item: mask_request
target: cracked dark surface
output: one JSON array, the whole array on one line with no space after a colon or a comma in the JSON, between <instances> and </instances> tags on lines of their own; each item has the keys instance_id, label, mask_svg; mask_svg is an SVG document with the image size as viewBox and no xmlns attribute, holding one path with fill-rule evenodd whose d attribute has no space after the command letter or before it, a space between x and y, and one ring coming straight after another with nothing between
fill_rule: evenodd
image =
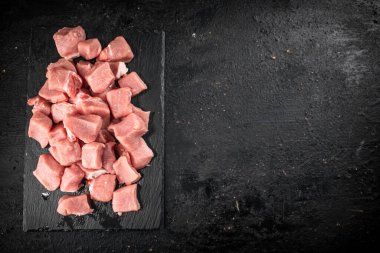
<instances>
[{"instance_id":1,"label":"cracked dark surface","mask_svg":"<svg viewBox=\"0 0 380 253\"><path fill-rule=\"evenodd\" d=\"M45 251L89 251L174 252L221 251L225 252L282 251L290 252L351 250L372 245L379 246L377 231L380 227L379 180L379 125L380 121L379 80L379 37L380 33L379 18L380 4L376 1L239 1L200 1L176 2L154 0L117 3L108 3L97 1L68 1L56 3L35 3L29 6L26 1L1 3L0 114L0 149L1 159L0 182L0 237L2 252ZM85 27L106 25L146 31L166 30L166 152L165 185L165 228L156 231L22 232L22 192L26 86L30 27L53 23L59 26L81 24Z\"/></svg>"}]
</instances>

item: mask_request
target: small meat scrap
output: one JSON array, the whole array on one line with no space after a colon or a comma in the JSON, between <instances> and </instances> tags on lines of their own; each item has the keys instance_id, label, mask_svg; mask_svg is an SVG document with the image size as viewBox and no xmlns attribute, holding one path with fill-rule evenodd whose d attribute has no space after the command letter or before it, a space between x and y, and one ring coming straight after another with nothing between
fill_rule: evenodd
<instances>
[{"instance_id":1,"label":"small meat scrap","mask_svg":"<svg viewBox=\"0 0 380 253\"><path fill-rule=\"evenodd\" d=\"M44 85L41 88L38 94L38 95L47 100L53 103L63 102L68 100L68 96L63 92L54 90L50 90L48 86L48 81L46 81Z\"/></svg>"},{"instance_id":2,"label":"small meat scrap","mask_svg":"<svg viewBox=\"0 0 380 253\"><path fill-rule=\"evenodd\" d=\"M101 45L98 39L94 38L95 39L89 39L81 41L78 44L78 51L80 55L81 56L87 60L89 60L97 57L100 53L102 49Z\"/></svg>"},{"instance_id":3,"label":"small meat scrap","mask_svg":"<svg viewBox=\"0 0 380 253\"><path fill-rule=\"evenodd\" d=\"M101 128L102 124L102 119L101 117L97 115L90 114L88 115L71 115L66 117L63 121L65 128L70 130L75 136L81 140L86 143L89 143L95 141Z\"/></svg>"},{"instance_id":4,"label":"small meat scrap","mask_svg":"<svg viewBox=\"0 0 380 253\"><path fill-rule=\"evenodd\" d=\"M76 215L80 216L82 215L91 214L93 211L89 203L89 199L87 194L80 194L82 195L74 196L66 195L61 197L58 202L58 206L57 211L60 214L64 216L71 215Z\"/></svg>"},{"instance_id":5,"label":"small meat scrap","mask_svg":"<svg viewBox=\"0 0 380 253\"><path fill-rule=\"evenodd\" d=\"M114 191L113 196L112 203L112 207L114 212L118 213L118 215L122 215L122 213L141 210L140 209L140 205L137 196L137 184L133 184L131 185L125 186L118 189Z\"/></svg>"},{"instance_id":6,"label":"small meat scrap","mask_svg":"<svg viewBox=\"0 0 380 253\"><path fill-rule=\"evenodd\" d=\"M129 88L118 88L120 89L115 89L108 92L106 95L107 100L111 110L112 114L115 118L120 118L126 116L132 112L131 97L132 94Z\"/></svg>"},{"instance_id":7,"label":"small meat scrap","mask_svg":"<svg viewBox=\"0 0 380 253\"><path fill-rule=\"evenodd\" d=\"M77 113L77 111L76 106L70 103L66 102L59 102L61 103L56 103L52 105L51 110L52 116L54 123L58 123L62 121L69 115L73 115Z\"/></svg>"},{"instance_id":8,"label":"small meat scrap","mask_svg":"<svg viewBox=\"0 0 380 253\"><path fill-rule=\"evenodd\" d=\"M42 154L39 158L36 169L33 172L33 174L38 180L47 190L52 191L56 190L60 185L61 181L61 178L64 172L64 167L59 164L50 154Z\"/></svg>"},{"instance_id":9,"label":"small meat scrap","mask_svg":"<svg viewBox=\"0 0 380 253\"><path fill-rule=\"evenodd\" d=\"M28 136L34 139L39 142L42 148L44 148L48 145L49 139L48 135L53 123L51 119L43 113L38 111L32 115L32 116L29 123L28 134Z\"/></svg>"},{"instance_id":10,"label":"small meat scrap","mask_svg":"<svg viewBox=\"0 0 380 253\"><path fill-rule=\"evenodd\" d=\"M70 141L66 139L64 140L58 141L55 145L55 146L50 147L49 150L50 154L63 166L69 166L74 163L81 160L81 148L78 142L70 142Z\"/></svg>"},{"instance_id":11,"label":"small meat scrap","mask_svg":"<svg viewBox=\"0 0 380 253\"><path fill-rule=\"evenodd\" d=\"M104 92L107 88L108 87L114 83L115 79L115 77L112 71L108 62L96 62L93 67L92 67L90 72L85 75L85 78L92 91L96 93L100 93Z\"/></svg>"},{"instance_id":12,"label":"small meat scrap","mask_svg":"<svg viewBox=\"0 0 380 253\"><path fill-rule=\"evenodd\" d=\"M141 176L136 170L136 169L131 166L125 156L120 156L118 160L113 164L113 168L118 179L119 183L124 183L128 185L135 183L140 180Z\"/></svg>"},{"instance_id":13,"label":"small meat scrap","mask_svg":"<svg viewBox=\"0 0 380 253\"><path fill-rule=\"evenodd\" d=\"M32 113L39 112L40 112L48 116L50 115L51 111L51 103L40 96L39 95L28 99L27 103L29 106L33 106Z\"/></svg>"},{"instance_id":14,"label":"small meat scrap","mask_svg":"<svg viewBox=\"0 0 380 253\"><path fill-rule=\"evenodd\" d=\"M67 138L67 134L65 129L63 125L63 122L52 127L48 134L49 145L52 146L56 146L59 141L64 140Z\"/></svg>"},{"instance_id":15,"label":"small meat scrap","mask_svg":"<svg viewBox=\"0 0 380 253\"><path fill-rule=\"evenodd\" d=\"M114 189L115 191L116 183L116 176L114 175L109 174L105 174L89 181L89 187L90 195L91 199L102 202L107 202L112 200Z\"/></svg>"},{"instance_id":16,"label":"small meat scrap","mask_svg":"<svg viewBox=\"0 0 380 253\"><path fill-rule=\"evenodd\" d=\"M128 63L133 59L134 55L129 45L123 36L118 36L108 44L108 46L102 50L98 58L99 61L117 62L121 61L122 62L126 62Z\"/></svg>"},{"instance_id":17,"label":"small meat scrap","mask_svg":"<svg viewBox=\"0 0 380 253\"><path fill-rule=\"evenodd\" d=\"M83 167L93 169L101 169L102 167L102 158L105 146L105 144L96 142L92 142L92 143L85 144L82 148L82 163Z\"/></svg>"},{"instance_id":18,"label":"small meat scrap","mask_svg":"<svg viewBox=\"0 0 380 253\"><path fill-rule=\"evenodd\" d=\"M134 167L137 169L141 169L148 165L153 157L154 157L154 153L153 152L146 143L144 139L143 138L139 138L138 144L136 148L132 150L128 150L129 155L130 154L132 165Z\"/></svg>"},{"instance_id":19,"label":"small meat scrap","mask_svg":"<svg viewBox=\"0 0 380 253\"><path fill-rule=\"evenodd\" d=\"M125 63L123 62L111 62L109 63L112 71L116 78L117 79L119 79L128 72L128 68L127 68Z\"/></svg>"},{"instance_id":20,"label":"small meat scrap","mask_svg":"<svg viewBox=\"0 0 380 253\"><path fill-rule=\"evenodd\" d=\"M120 87L126 87L130 88L132 92L132 96L134 96L138 94L147 89L147 87L146 85L135 71L130 73L125 75L118 81Z\"/></svg>"},{"instance_id":21,"label":"small meat scrap","mask_svg":"<svg viewBox=\"0 0 380 253\"><path fill-rule=\"evenodd\" d=\"M58 30L53 36L53 38L55 42L57 50L60 56L65 58L68 59L79 57L78 47L78 43L86 39L86 35L84 29L80 26L79 26L71 28L69 27L65 27L63 28Z\"/></svg>"},{"instance_id":22,"label":"small meat scrap","mask_svg":"<svg viewBox=\"0 0 380 253\"><path fill-rule=\"evenodd\" d=\"M61 181L60 190L63 192L75 192L81 187L81 183L85 175L85 173L81 170L79 166L75 164L73 164L69 167L65 168Z\"/></svg>"}]
</instances>

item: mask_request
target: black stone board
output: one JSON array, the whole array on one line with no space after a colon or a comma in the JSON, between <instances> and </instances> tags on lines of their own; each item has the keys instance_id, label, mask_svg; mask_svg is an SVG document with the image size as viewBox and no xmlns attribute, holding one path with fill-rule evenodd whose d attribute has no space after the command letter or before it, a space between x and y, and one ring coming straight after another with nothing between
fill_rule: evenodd
<instances>
[{"instance_id":1,"label":"black stone board","mask_svg":"<svg viewBox=\"0 0 380 253\"><path fill-rule=\"evenodd\" d=\"M155 155L150 166L140 170L142 178L139 184L138 196L142 209L137 212L129 213L119 216L112 211L111 202L106 203L92 202L95 210L93 214L80 217L76 216L63 217L56 212L58 200L64 194L59 190L50 193L41 185L32 173L36 166L40 154L48 152L47 149L42 149L36 141L27 137L28 122L31 116L31 108L27 106L26 113L27 120L25 144L24 200L23 205L23 231L38 230L115 229L156 229L160 227L163 215L163 181L164 159L164 61L165 37L163 32L122 32L110 29L104 30L84 27L88 38L98 37L104 47L116 36L123 35L129 42L135 55L133 61L127 65L130 71L136 71L148 85L148 90L137 96L133 99L133 103L145 110L151 111L149 133L144 137L148 144L154 151ZM46 67L50 62L54 62L59 59L52 36L54 32L61 27L35 27L31 29L29 55L29 69L27 81L27 93L29 98L35 96L45 80ZM49 193L48 198L43 195Z\"/></svg>"}]
</instances>

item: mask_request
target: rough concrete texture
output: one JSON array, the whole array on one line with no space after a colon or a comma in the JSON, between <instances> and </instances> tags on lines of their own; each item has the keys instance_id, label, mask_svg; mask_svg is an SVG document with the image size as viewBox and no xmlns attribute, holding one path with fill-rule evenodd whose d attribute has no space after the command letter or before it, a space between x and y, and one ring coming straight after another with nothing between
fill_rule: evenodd
<instances>
[{"instance_id":1,"label":"rough concrete texture","mask_svg":"<svg viewBox=\"0 0 380 253\"><path fill-rule=\"evenodd\" d=\"M104 3L96 1L62 1L58 4L38 4L28 5L23 1L2 6L0 41L1 48L0 99L0 150L2 166L0 173L0 238L3 251L12 252L31 251L80 251L183 252L211 251L236 252L282 251L303 252L319 252L354 249L378 244L379 214L379 126L380 120L379 99L380 3L376 1L195 1L154 1ZM26 86L30 27L49 23L61 26L75 25L107 27L118 26L126 30L166 30L166 119L165 228L155 231L45 232L22 233L22 189Z\"/></svg>"}]
</instances>

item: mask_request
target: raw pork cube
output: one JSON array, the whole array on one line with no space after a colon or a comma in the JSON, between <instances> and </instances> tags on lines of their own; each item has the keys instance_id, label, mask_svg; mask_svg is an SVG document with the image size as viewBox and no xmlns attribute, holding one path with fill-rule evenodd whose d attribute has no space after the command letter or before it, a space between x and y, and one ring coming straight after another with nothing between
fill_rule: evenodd
<instances>
[{"instance_id":1,"label":"raw pork cube","mask_svg":"<svg viewBox=\"0 0 380 253\"><path fill-rule=\"evenodd\" d=\"M70 97L74 97L79 91L82 85L82 80L80 76L74 72L73 71L62 68L54 68L47 73L49 74L48 81L48 89L57 91L64 92Z\"/></svg>"},{"instance_id":2,"label":"raw pork cube","mask_svg":"<svg viewBox=\"0 0 380 253\"><path fill-rule=\"evenodd\" d=\"M145 122L146 126L147 130L148 129L150 113L150 111L144 111L141 109L137 107L132 104L132 112L136 114L138 116Z\"/></svg>"},{"instance_id":3,"label":"raw pork cube","mask_svg":"<svg viewBox=\"0 0 380 253\"><path fill-rule=\"evenodd\" d=\"M33 106L32 113L34 113L38 111L48 116L50 115L51 111L51 103L40 96L38 95L34 97L28 99L27 103L29 106Z\"/></svg>"},{"instance_id":4,"label":"raw pork cube","mask_svg":"<svg viewBox=\"0 0 380 253\"><path fill-rule=\"evenodd\" d=\"M82 194L78 196L73 196L67 195L63 196L59 199L58 204L57 212L60 214L65 216L70 215L77 215L79 216L89 214L93 212L93 210L90 205L89 202L88 195L86 194Z\"/></svg>"},{"instance_id":5,"label":"raw pork cube","mask_svg":"<svg viewBox=\"0 0 380 253\"><path fill-rule=\"evenodd\" d=\"M69 166L74 163L80 160L81 160L81 148L78 142L70 142L68 139L59 141L53 146L49 148L49 151L54 158L63 166Z\"/></svg>"},{"instance_id":6,"label":"raw pork cube","mask_svg":"<svg viewBox=\"0 0 380 253\"><path fill-rule=\"evenodd\" d=\"M120 215L125 212L136 211L140 210L140 205L137 196L137 184L133 184L117 189L113 194L112 205L113 211L118 213Z\"/></svg>"},{"instance_id":7,"label":"raw pork cube","mask_svg":"<svg viewBox=\"0 0 380 253\"><path fill-rule=\"evenodd\" d=\"M90 180L98 177L102 175L107 173L108 172L104 169L89 169L85 168L80 164L81 167L80 167L85 174L85 178L88 180ZM78 164L79 166L79 163Z\"/></svg>"},{"instance_id":8,"label":"raw pork cube","mask_svg":"<svg viewBox=\"0 0 380 253\"><path fill-rule=\"evenodd\" d=\"M73 115L77 113L77 111L76 106L70 103L66 102L62 102L54 104L53 103L51 110L52 116L54 123L58 123L62 121L69 115Z\"/></svg>"},{"instance_id":9,"label":"raw pork cube","mask_svg":"<svg viewBox=\"0 0 380 253\"><path fill-rule=\"evenodd\" d=\"M128 74L123 76L118 82L120 87L126 87L130 88L132 92L132 96L134 96L147 89L147 87L145 83L144 83L136 72L132 72Z\"/></svg>"},{"instance_id":10,"label":"raw pork cube","mask_svg":"<svg viewBox=\"0 0 380 253\"><path fill-rule=\"evenodd\" d=\"M47 190L52 191L56 190L60 185L62 175L63 175L64 171L64 167L59 164L50 154L42 154L39 158L39 160L35 171L33 171L34 176L35 176L38 180Z\"/></svg>"},{"instance_id":11,"label":"raw pork cube","mask_svg":"<svg viewBox=\"0 0 380 253\"><path fill-rule=\"evenodd\" d=\"M85 80L85 76L89 73L90 73L93 65L91 62L89 62L81 60L76 64L76 68L80 76Z\"/></svg>"},{"instance_id":12,"label":"raw pork cube","mask_svg":"<svg viewBox=\"0 0 380 253\"><path fill-rule=\"evenodd\" d=\"M58 30L53 36L53 38L55 42L57 50L60 56L69 59L77 57L79 57L78 47L78 43L86 39L86 35L84 29L80 26L79 26L71 28L69 27L65 27L63 28Z\"/></svg>"},{"instance_id":13,"label":"raw pork cube","mask_svg":"<svg viewBox=\"0 0 380 253\"><path fill-rule=\"evenodd\" d=\"M153 152L148 146L143 138L140 138L138 143L140 144L133 150L128 150L129 155L130 154L132 165L134 168L139 169L143 168L149 164L154 155Z\"/></svg>"},{"instance_id":14,"label":"raw pork cube","mask_svg":"<svg viewBox=\"0 0 380 253\"><path fill-rule=\"evenodd\" d=\"M103 168L107 170L109 173L114 174L113 165L113 164L116 160L114 149L114 148L116 144L115 142L109 142L105 144L105 146L102 158L102 164Z\"/></svg>"},{"instance_id":15,"label":"raw pork cube","mask_svg":"<svg viewBox=\"0 0 380 253\"><path fill-rule=\"evenodd\" d=\"M104 102L101 98L95 97L90 97L90 95L87 99L83 99L77 102L77 108L80 113L85 115L92 114L98 115L102 117L103 122L102 124L102 128L104 128L108 126L110 121L110 110L106 102Z\"/></svg>"},{"instance_id":16,"label":"raw pork cube","mask_svg":"<svg viewBox=\"0 0 380 253\"><path fill-rule=\"evenodd\" d=\"M102 125L102 120L100 116L91 114L89 115L71 115L66 117L63 122L65 128L70 130L75 136L86 143L89 143L95 141L96 137L97 137Z\"/></svg>"},{"instance_id":17,"label":"raw pork cube","mask_svg":"<svg viewBox=\"0 0 380 253\"><path fill-rule=\"evenodd\" d=\"M106 202L111 201L113 196L113 192L116 186L116 176L114 175L109 174L105 174L89 181L89 187L90 195L91 199L102 202Z\"/></svg>"},{"instance_id":18,"label":"raw pork cube","mask_svg":"<svg viewBox=\"0 0 380 253\"><path fill-rule=\"evenodd\" d=\"M46 147L48 145L49 137L48 139L48 134L53 124L51 119L47 116L41 112L35 112L32 116L29 123L28 134L28 136L34 139L39 142L42 148Z\"/></svg>"},{"instance_id":19,"label":"raw pork cube","mask_svg":"<svg viewBox=\"0 0 380 253\"><path fill-rule=\"evenodd\" d=\"M115 142L115 139L110 132L106 129L101 129L96 139L96 142L104 143L111 142Z\"/></svg>"},{"instance_id":20,"label":"raw pork cube","mask_svg":"<svg viewBox=\"0 0 380 253\"><path fill-rule=\"evenodd\" d=\"M103 143L92 142L92 143L85 144L82 148L82 163L83 167L88 168L94 169L98 169L102 168L102 159L103 153L105 146Z\"/></svg>"},{"instance_id":21,"label":"raw pork cube","mask_svg":"<svg viewBox=\"0 0 380 253\"><path fill-rule=\"evenodd\" d=\"M66 130L65 129L62 123L59 124L52 127L48 134L49 145L51 146L55 146L58 142L67 138Z\"/></svg>"},{"instance_id":22,"label":"raw pork cube","mask_svg":"<svg viewBox=\"0 0 380 253\"><path fill-rule=\"evenodd\" d=\"M114 62L116 61L129 62L133 59L134 55L129 45L123 36L118 36L108 44L108 46L102 50L98 58L101 61L107 61Z\"/></svg>"},{"instance_id":23,"label":"raw pork cube","mask_svg":"<svg viewBox=\"0 0 380 253\"><path fill-rule=\"evenodd\" d=\"M102 49L101 45L98 39L94 38L95 39L90 39L78 42L78 49L80 56L81 56L87 60L89 60L97 57L100 53Z\"/></svg>"},{"instance_id":24,"label":"raw pork cube","mask_svg":"<svg viewBox=\"0 0 380 253\"><path fill-rule=\"evenodd\" d=\"M127 159L129 164L133 164L131 163L131 159L130 156L126 148L120 143L118 143L115 148L115 150L119 156L125 156Z\"/></svg>"},{"instance_id":25,"label":"raw pork cube","mask_svg":"<svg viewBox=\"0 0 380 253\"><path fill-rule=\"evenodd\" d=\"M105 62L96 62L89 73L85 76L85 78L92 91L96 93L100 93L104 92L107 88L109 86L114 83L115 79L115 77L110 67L109 63Z\"/></svg>"},{"instance_id":26,"label":"raw pork cube","mask_svg":"<svg viewBox=\"0 0 380 253\"><path fill-rule=\"evenodd\" d=\"M88 90L84 88L82 88L76 95L75 97L69 98L69 102L73 104L77 105L83 101L84 100L91 98L91 97Z\"/></svg>"},{"instance_id":27,"label":"raw pork cube","mask_svg":"<svg viewBox=\"0 0 380 253\"><path fill-rule=\"evenodd\" d=\"M128 185L135 183L140 180L141 176L136 170L136 169L131 166L128 162L127 158L125 156L121 156L113 165L113 168L118 179L119 183L124 183Z\"/></svg>"},{"instance_id":28,"label":"raw pork cube","mask_svg":"<svg viewBox=\"0 0 380 253\"><path fill-rule=\"evenodd\" d=\"M52 90L49 90L48 85L48 79L43 86L41 88L38 94L38 95L52 103L56 103L61 102L69 100L68 99L67 95L64 92Z\"/></svg>"},{"instance_id":29,"label":"raw pork cube","mask_svg":"<svg viewBox=\"0 0 380 253\"><path fill-rule=\"evenodd\" d=\"M101 98L103 101L107 102L106 95L108 92L117 88L114 82L113 84L112 84L106 88L106 90L101 93L97 93L91 92L91 95L95 97Z\"/></svg>"},{"instance_id":30,"label":"raw pork cube","mask_svg":"<svg viewBox=\"0 0 380 253\"><path fill-rule=\"evenodd\" d=\"M108 92L106 95L107 100L113 116L116 118L118 118L126 116L132 112L131 100L131 96L132 94L129 88L118 88L120 89L115 89Z\"/></svg>"},{"instance_id":31,"label":"raw pork cube","mask_svg":"<svg viewBox=\"0 0 380 253\"><path fill-rule=\"evenodd\" d=\"M72 165L64 170L64 173L61 180L60 190L63 192L75 192L81 187L81 183L83 179L85 174L80 168L80 167L75 164L72 164Z\"/></svg>"},{"instance_id":32,"label":"raw pork cube","mask_svg":"<svg viewBox=\"0 0 380 253\"><path fill-rule=\"evenodd\" d=\"M123 62L111 62L109 63L112 71L116 78L116 79L120 79L120 77L124 75L128 72L128 68L127 68L125 63Z\"/></svg>"},{"instance_id":33,"label":"raw pork cube","mask_svg":"<svg viewBox=\"0 0 380 253\"><path fill-rule=\"evenodd\" d=\"M58 62L52 63L50 63L47 68L46 77L47 78L49 78L51 75L51 70L53 70L55 68L62 68L77 73L77 71L73 62L64 58L62 58L57 61Z\"/></svg>"}]
</instances>

